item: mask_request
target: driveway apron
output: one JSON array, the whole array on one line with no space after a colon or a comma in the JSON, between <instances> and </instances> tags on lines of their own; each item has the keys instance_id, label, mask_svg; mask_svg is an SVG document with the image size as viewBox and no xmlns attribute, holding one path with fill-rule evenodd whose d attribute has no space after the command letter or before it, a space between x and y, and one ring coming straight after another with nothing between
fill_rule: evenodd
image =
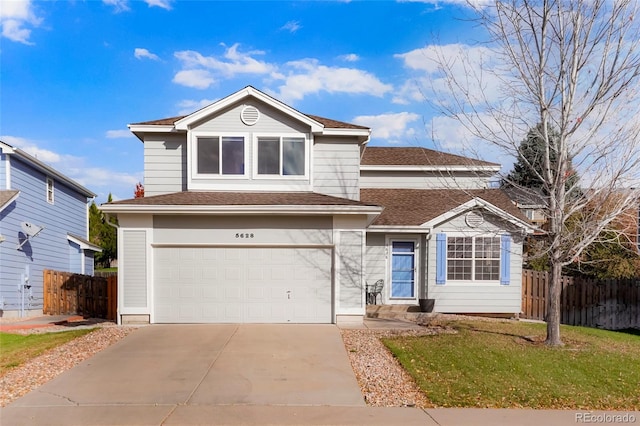
<instances>
[{"instance_id":1,"label":"driveway apron","mask_svg":"<svg viewBox=\"0 0 640 426\"><path fill-rule=\"evenodd\" d=\"M119 342L11 404L11 407L43 407L97 405L126 405L131 406L152 405L293 405L366 406L350 365L338 328L332 325L261 325L154 325L141 328Z\"/></svg>"}]
</instances>

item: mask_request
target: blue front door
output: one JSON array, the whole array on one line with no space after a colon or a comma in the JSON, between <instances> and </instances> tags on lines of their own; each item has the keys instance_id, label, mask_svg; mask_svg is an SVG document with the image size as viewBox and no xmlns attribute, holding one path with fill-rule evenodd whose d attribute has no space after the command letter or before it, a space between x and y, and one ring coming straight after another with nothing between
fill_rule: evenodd
<instances>
[{"instance_id":1,"label":"blue front door","mask_svg":"<svg viewBox=\"0 0 640 426\"><path fill-rule=\"evenodd\" d=\"M415 242L411 241L392 241L391 266L391 298L415 298L415 273L416 269Z\"/></svg>"}]
</instances>

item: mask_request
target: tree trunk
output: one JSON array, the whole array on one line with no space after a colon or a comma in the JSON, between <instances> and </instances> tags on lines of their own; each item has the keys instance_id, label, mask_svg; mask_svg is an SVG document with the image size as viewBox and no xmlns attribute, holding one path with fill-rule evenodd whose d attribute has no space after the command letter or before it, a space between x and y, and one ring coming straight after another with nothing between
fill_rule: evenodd
<instances>
[{"instance_id":1,"label":"tree trunk","mask_svg":"<svg viewBox=\"0 0 640 426\"><path fill-rule=\"evenodd\" d=\"M553 262L551 266L550 280L548 290L546 319L547 325L547 336L544 344L551 346L563 346L563 343L560 337L560 307L561 291L562 287L561 282L562 266L558 263Z\"/></svg>"}]
</instances>

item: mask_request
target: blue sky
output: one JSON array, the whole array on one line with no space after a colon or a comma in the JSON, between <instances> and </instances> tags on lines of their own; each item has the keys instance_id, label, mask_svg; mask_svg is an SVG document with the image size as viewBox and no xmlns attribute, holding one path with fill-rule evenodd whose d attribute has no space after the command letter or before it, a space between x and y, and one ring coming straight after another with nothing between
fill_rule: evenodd
<instances>
[{"instance_id":1,"label":"blue sky","mask_svg":"<svg viewBox=\"0 0 640 426\"><path fill-rule=\"evenodd\" d=\"M175 1L161 0L48 1L44 2L0 0L0 71L0 139L34 155L97 193L100 204L111 191L115 199L132 198L136 182L143 180L143 145L127 129L127 124L190 113L250 84L303 112L372 127L371 145L423 146L457 152L462 148L456 143L461 130L449 125L434 129L439 119L424 98L424 84L435 71L429 57L432 47L458 46L473 52L479 33L469 20L470 10L454 1L252 2Z\"/></svg>"}]
</instances>

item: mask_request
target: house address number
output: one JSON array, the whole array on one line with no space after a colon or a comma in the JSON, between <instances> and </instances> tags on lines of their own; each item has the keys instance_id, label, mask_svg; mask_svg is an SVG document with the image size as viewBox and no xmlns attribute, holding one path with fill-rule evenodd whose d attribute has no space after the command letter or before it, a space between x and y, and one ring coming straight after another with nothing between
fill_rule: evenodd
<instances>
[{"instance_id":1,"label":"house address number","mask_svg":"<svg viewBox=\"0 0 640 426\"><path fill-rule=\"evenodd\" d=\"M235 236L236 239L250 239L254 238L254 233L236 233Z\"/></svg>"}]
</instances>

